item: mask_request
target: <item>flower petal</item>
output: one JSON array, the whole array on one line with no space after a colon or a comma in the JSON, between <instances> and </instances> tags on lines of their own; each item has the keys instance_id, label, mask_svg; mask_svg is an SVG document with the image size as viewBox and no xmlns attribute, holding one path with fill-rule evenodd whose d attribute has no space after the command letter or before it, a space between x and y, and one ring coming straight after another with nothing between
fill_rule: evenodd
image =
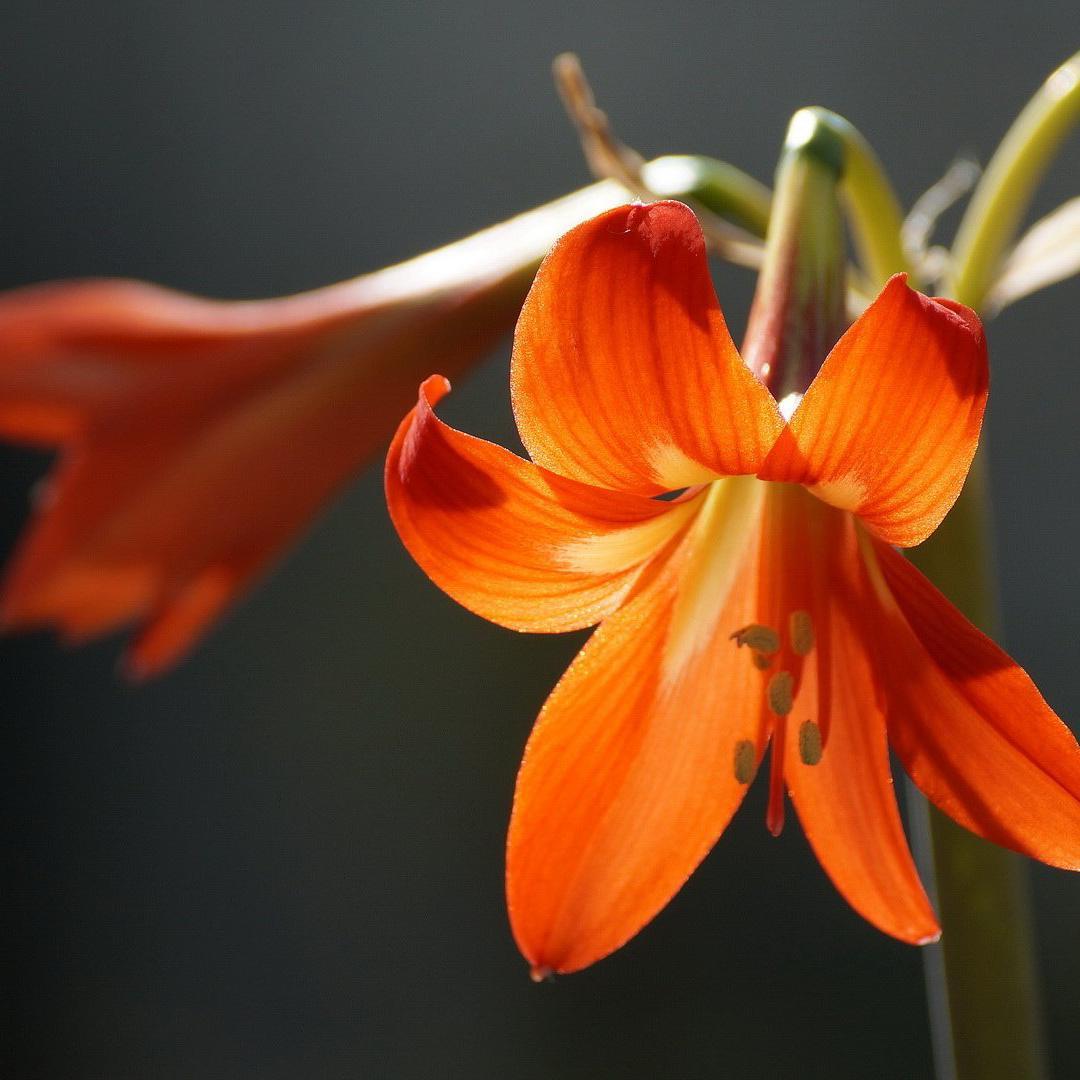
<instances>
[{"instance_id":1,"label":"flower petal","mask_svg":"<svg viewBox=\"0 0 1080 1080\"><path fill-rule=\"evenodd\" d=\"M802 483L827 503L856 513L880 537L901 547L918 544L934 531L959 494L978 443L988 385L987 354L981 325L973 312L952 301L927 298L906 286L904 275L896 275L835 346L758 474L764 479Z\"/></svg>"},{"instance_id":2,"label":"flower petal","mask_svg":"<svg viewBox=\"0 0 1080 1080\"><path fill-rule=\"evenodd\" d=\"M964 826L991 841L1057 866L1080 870L1080 748L1069 730L1047 705L1026 673L1005 653L967 621L908 561L887 546L876 542L873 549L885 595L885 621L880 630L880 661L889 681L889 739L915 782L937 806Z\"/></svg>"},{"instance_id":3,"label":"flower petal","mask_svg":"<svg viewBox=\"0 0 1080 1080\"><path fill-rule=\"evenodd\" d=\"M438 586L470 610L494 622L517 630L557 632L593 625L618 607L646 562L695 516L701 499L670 503L597 489L550 473L495 445L454 430L440 421L430 407L449 390L449 382L435 375L422 385L418 404L401 425L388 454L385 477L388 506L396 528L413 557Z\"/></svg>"},{"instance_id":4,"label":"flower petal","mask_svg":"<svg viewBox=\"0 0 1080 1080\"><path fill-rule=\"evenodd\" d=\"M246 569L209 567L149 614L146 625L142 628L129 648L124 661L124 670L129 678L140 681L156 676L173 665L223 612L258 571L259 565Z\"/></svg>"},{"instance_id":5,"label":"flower petal","mask_svg":"<svg viewBox=\"0 0 1080 1080\"><path fill-rule=\"evenodd\" d=\"M756 472L783 425L772 396L741 360L731 340L710 280L702 232L691 210L676 202L659 202L618 208L579 226L562 238L542 265L521 314L515 335L511 377L512 397L521 439L533 460L552 471L602 487L651 494L696 484L720 474L732 475Z\"/></svg>"},{"instance_id":6,"label":"flower petal","mask_svg":"<svg viewBox=\"0 0 1080 1080\"><path fill-rule=\"evenodd\" d=\"M917 945L936 939L941 933L912 859L899 814L891 776L882 702L866 650L866 631L859 621L868 599L851 517L830 512L837 519L831 536L828 599L814 619L815 643L804 672L803 688L795 703L789 737L797 741L799 720L811 719L829 731L819 763L804 765L796 746L785 754L785 773L791 797L809 842L835 886L858 913L887 934ZM829 711L829 718L811 714L820 701Z\"/></svg>"},{"instance_id":7,"label":"flower petal","mask_svg":"<svg viewBox=\"0 0 1080 1080\"><path fill-rule=\"evenodd\" d=\"M518 779L508 841L507 870L508 905L515 939L536 973L577 971L622 945L667 903L716 841L747 789L735 776L740 743L746 768L752 770L762 754L762 677L748 654L727 637L752 620L757 597L753 555L740 557L731 571L691 573L695 564L715 559L715 529L706 509L671 560L650 566L628 603L600 626L549 697L530 737ZM684 634L672 652L672 628L687 611L680 586L689 576L700 583L727 579L727 598L714 592L707 639L693 648ZM756 529L749 529L745 548L753 550Z\"/></svg>"}]
</instances>

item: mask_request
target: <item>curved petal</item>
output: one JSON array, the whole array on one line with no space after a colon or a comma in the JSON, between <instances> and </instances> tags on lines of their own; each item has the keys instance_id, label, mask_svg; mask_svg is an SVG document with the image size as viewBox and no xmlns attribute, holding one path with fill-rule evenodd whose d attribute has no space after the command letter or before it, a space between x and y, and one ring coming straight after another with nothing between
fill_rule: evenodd
<instances>
[{"instance_id":1,"label":"curved petal","mask_svg":"<svg viewBox=\"0 0 1080 1080\"><path fill-rule=\"evenodd\" d=\"M987 394L988 370L985 341L977 315L952 301L927 298L906 286L904 275L896 275L834 347L758 474L764 479L802 483L827 503L856 513L879 537L899 546L915 546L932 533L958 497L977 446Z\"/></svg>"},{"instance_id":2,"label":"curved petal","mask_svg":"<svg viewBox=\"0 0 1080 1080\"><path fill-rule=\"evenodd\" d=\"M866 648L866 628L859 622L869 597L850 517L836 513L826 604L819 608L814 623L815 641L792 716L797 722L810 718L825 728L824 717L812 714L815 707L828 709L828 737L818 764L804 764L796 748L785 755L785 773L791 797L809 842L835 886L861 916L886 933L915 945L935 940L941 932L912 859L899 814L891 776L883 705Z\"/></svg>"},{"instance_id":3,"label":"curved petal","mask_svg":"<svg viewBox=\"0 0 1080 1080\"><path fill-rule=\"evenodd\" d=\"M914 781L936 805L964 826L991 841L1057 866L1080 870L1080 748L1069 730L1047 705L1028 676L1012 659L967 621L913 566L884 544L873 545L881 588L888 591L879 657L889 680L889 739Z\"/></svg>"},{"instance_id":4,"label":"curved petal","mask_svg":"<svg viewBox=\"0 0 1080 1080\"><path fill-rule=\"evenodd\" d=\"M454 430L438 419L431 408L449 389L449 382L435 375L422 385L418 403L400 427L387 457L385 477L387 501L395 527L412 556L437 585L470 610L494 622L522 631L557 632L593 625L618 607L639 573L641 565L692 519L702 499L671 503L600 490L554 475L498 446Z\"/></svg>"},{"instance_id":5,"label":"curved petal","mask_svg":"<svg viewBox=\"0 0 1080 1080\"><path fill-rule=\"evenodd\" d=\"M597 630L547 700L529 740L517 784L508 840L507 893L513 933L535 974L577 971L614 950L640 929L669 901L715 842L739 804L764 746L760 721L764 683L747 650L737 648L728 635L752 620L756 599L754 527L743 531L744 549L731 567L716 566L716 527L708 506L671 560L651 566L626 605ZM691 647L676 629L687 612L683 582L713 583L727 580L727 600L714 592L708 615L699 611L700 647ZM736 778L742 750L743 782Z\"/></svg>"},{"instance_id":6,"label":"curved petal","mask_svg":"<svg viewBox=\"0 0 1080 1080\"><path fill-rule=\"evenodd\" d=\"M741 360L731 340L710 280L702 232L691 210L676 202L620 207L579 226L562 238L541 266L516 326L511 375L513 405L522 441L534 461L555 472L602 487L651 494L695 484L717 476L754 473L783 427L772 396Z\"/></svg>"}]
</instances>

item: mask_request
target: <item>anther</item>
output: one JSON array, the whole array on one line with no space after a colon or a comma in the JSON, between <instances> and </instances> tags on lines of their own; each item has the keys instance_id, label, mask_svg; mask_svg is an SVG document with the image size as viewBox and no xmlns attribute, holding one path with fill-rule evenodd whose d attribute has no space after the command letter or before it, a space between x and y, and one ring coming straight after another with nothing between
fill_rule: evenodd
<instances>
[{"instance_id":1,"label":"anther","mask_svg":"<svg viewBox=\"0 0 1080 1080\"><path fill-rule=\"evenodd\" d=\"M736 631L730 635L730 639L735 641L738 647L746 645L756 652L767 654L777 652L780 647L780 638L778 632L767 626L756 624L751 624Z\"/></svg>"},{"instance_id":2,"label":"anther","mask_svg":"<svg viewBox=\"0 0 1080 1080\"><path fill-rule=\"evenodd\" d=\"M770 657L755 651L753 654L753 662L755 667L759 670L763 671L768 669L772 665L772 660Z\"/></svg>"},{"instance_id":3,"label":"anther","mask_svg":"<svg viewBox=\"0 0 1080 1080\"><path fill-rule=\"evenodd\" d=\"M754 745L751 741L743 739L736 743L734 753L734 777L740 784L749 785L755 777L757 768L757 757Z\"/></svg>"},{"instance_id":4,"label":"anther","mask_svg":"<svg viewBox=\"0 0 1080 1080\"><path fill-rule=\"evenodd\" d=\"M804 764L812 766L816 765L820 762L822 755L822 736L820 726L813 721L807 720L800 725L798 741L800 759Z\"/></svg>"},{"instance_id":5,"label":"anther","mask_svg":"<svg viewBox=\"0 0 1080 1080\"><path fill-rule=\"evenodd\" d=\"M781 670L775 673L769 680L767 687L767 697L769 708L776 716L785 717L790 713L793 705L794 681L791 672Z\"/></svg>"},{"instance_id":6,"label":"anther","mask_svg":"<svg viewBox=\"0 0 1080 1080\"><path fill-rule=\"evenodd\" d=\"M813 623L809 612L802 610L791 612L789 621L792 646L793 651L799 656L807 656L812 650L814 646L814 632Z\"/></svg>"}]
</instances>

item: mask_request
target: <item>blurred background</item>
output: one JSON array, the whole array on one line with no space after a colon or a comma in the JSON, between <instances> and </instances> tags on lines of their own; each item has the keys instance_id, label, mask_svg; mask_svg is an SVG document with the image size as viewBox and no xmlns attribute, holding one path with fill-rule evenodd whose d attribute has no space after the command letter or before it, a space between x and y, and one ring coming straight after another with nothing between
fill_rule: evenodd
<instances>
[{"instance_id":1,"label":"blurred background","mask_svg":"<svg viewBox=\"0 0 1080 1080\"><path fill-rule=\"evenodd\" d=\"M504 831L518 756L538 707L583 638L515 636L466 614L430 585L399 546L383 509L379 465L372 465L273 576L174 674L135 690L115 678L118 639L66 654L45 635L0 642L10 916L4 924L12 1076L28 1080L411 1077L914 1078L931 1070L920 955L869 928L832 890L792 820L779 841L766 835L760 784L704 867L645 934L590 972L534 987L509 937L501 893ZM547 75L554 53L577 49L621 136L646 154L691 151L727 158L768 181L790 112L816 102L849 116L877 147L907 204L939 177L959 150L985 158L1041 78L1078 46L1076 14L1068 5L800 3L394 3L191 0L185 4L6 2L0 15L0 285L79 275L129 275L219 297L271 296L317 286L410 256L566 192L589 179ZM990 327L994 382L989 429L1006 644L1068 721L1080 696L1076 407L1080 404L1080 285L1075 281L1018 304ZM1032 866L1047 1026L1056 1075L1080 1075L1080 880ZM514 447L503 348L446 403L448 420ZM47 457L9 450L0 455L0 531L9 550ZM1040 213L1077 193L1080 141L1074 138L1039 197ZM744 324L752 279L725 267L717 283L736 338Z\"/></svg>"}]
</instances>

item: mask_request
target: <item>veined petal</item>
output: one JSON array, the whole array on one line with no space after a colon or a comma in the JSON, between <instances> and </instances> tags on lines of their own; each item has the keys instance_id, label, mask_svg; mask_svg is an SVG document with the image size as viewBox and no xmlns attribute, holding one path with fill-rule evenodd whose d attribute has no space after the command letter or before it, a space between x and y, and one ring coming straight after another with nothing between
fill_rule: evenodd
<instances>
[{"instance_id":1,"label":"veined petal","mask_svg":"<svg viewBox=\"0 0 1080 1080\"><path fill-rule=\"evenodd\" d=\"M646 561L692 520L702 499L671 503L596 489L551 473L495 445L451 429L437 418L431 407L450 389L447 380L435 375L423 384L417 406L402 424L390 448L385 472L387 501L396 529L413 557L439 587L475 613L511 629L551 632L591 626L618 607Z\"/></svg>"},{"instance_id":2,"label":"veined petal","mask_svg":"<svg viewBox=\"0 0 1080 1080\"><path fill-rule=\"evenodd\" d=\"M792 799L810 845L836 887L858 913L884 932L915 945L936 939L941 932L915 868L899 815L890 769L883 703L867 653L868 628L860 620L869 599L854 532L854 524L848 515L828 510L831 520L826 597L814 615L814 646L804 671L802 691L795 701L785 757L785 774ZM797 746L800 723L808 719L826 727L825 718L814 713L823 706L829 710L827 742L817 764L805 764Z\"/></svg>"},{"instance_id":3,"label":"veined petal","mask_svg":"<svg viewBox=\"0 0 1080 1080\"><path fill-rule=\"evenodd\" d=\"M873 555L867 554L884 612L878 657L889 682L889 739L915 782L936 805L964 826L991 841L1063 868L1080 869L1080 748L1069 730L1047 705L1026 673L1005 653L967 621L910 563L884 544L873 543Z\"/></svg>"},{"instance_id":4,"label":"veined petal","mask_svg":"<svg viewBox=\"0 0 1080 1080\"><path fill-rule=\"evenodd\" d=\"M932 533L958 497L977 446L987 394L988 371L985 341L977 315L955 302L928 298L907 287L903 275L896 275L835 346L759 472L763 479L802 483L825 502L857 514L880 538L899 546L915 546Z\"/></svg>"},{"instance_id":5,"label":"veined petal","mask_svg":"<svg viewBox=\"0 0 1080 1080\"><path fill-rule=\"evenodd\" d=\"M597 630L550 696L531 735L518 779L508 841L507 886L511 923L519 947L536 972L579 970L621 946L666 904L713 845L740 802L762 751L762 676L745 649L739 649L728 635L752 620L756 599L756 528L754 520L739 523L746 541L724 594L715 594L700 649L682 637L673 656L668 645L680 605L680 588L693 564L715 558L717 531L727 526L704 510L672 558L651 565L626 604ZM705 572L692 575L698 581L718 581L724 575ZM678 664L678 679L668 678L671 663Z\"/></svg>"},{"instance_id":6,"label":"veined petal","mask_svg":"<svg viewBox=\"0 0 1080 1080\"><path fill-rule=\"evenodd\" d=\"M560 240L540 268L517 324L511 371L512 400L522 440L533 460L554 472L606 488L652 494L696 484L716 476L755 473L783 426L772 396L742 362L730 338L711 283L701 230L691 210L676 202L661 202L618 208L577 227Z\"/></svg>"}]
</instances>

